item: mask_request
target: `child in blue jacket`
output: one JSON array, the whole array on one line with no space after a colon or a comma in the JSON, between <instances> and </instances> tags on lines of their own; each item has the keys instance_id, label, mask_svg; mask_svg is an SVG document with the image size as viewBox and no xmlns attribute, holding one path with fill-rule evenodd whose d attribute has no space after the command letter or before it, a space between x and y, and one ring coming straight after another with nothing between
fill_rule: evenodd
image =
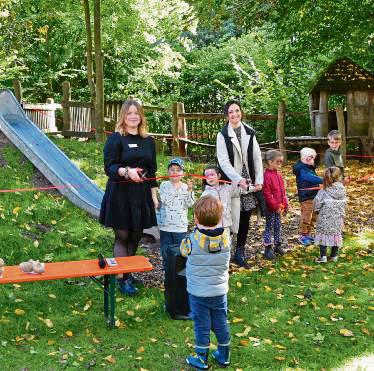
<instances>
[{"instance_id":1,"label":"child in blue jacket","mask_svg":"<svg viewBox=\"0 0 374 371\"><path fill-rule=\"evenodd\" d=\"M311 235L315 220L315 215L313 207L313 200L317 194L319 187L319 185L323 183L323 179L316 174L314 162L316 157L316 153L314 149L305 147L300 152L300 159L293 167L293 172L296 176L298 195L301 206L301 215L299 231L300 235L299 238L299 242L304 245L308 245L314 243L314 239Z\"/></svg>"}]
</instances>

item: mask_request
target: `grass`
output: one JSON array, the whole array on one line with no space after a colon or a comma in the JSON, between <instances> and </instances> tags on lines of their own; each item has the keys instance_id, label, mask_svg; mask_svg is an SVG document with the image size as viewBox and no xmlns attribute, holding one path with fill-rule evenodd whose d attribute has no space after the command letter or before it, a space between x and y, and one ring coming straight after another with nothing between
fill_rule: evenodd
<instances>
[{"instance_id":1,"label":"grass","mask_svg":"<svg viewBox=\"0 0 374 371\"><path fill-rule=\"evenodd\" d=\"M290 368L313 369L329 369L343 363L349 358L373 351L373 268L368 246L374 239L374 233L370 231L358 237L347 238L339 263L319 266L312 262L317 252L312 248L295 248L292 253L259 271L238 271L230 277L229 303L232 340L232 370L273 370ZM8 285L0 285L0 355L1 369L10 370L25 368L29 370L52 369L76 369L177 370L186 369L184 358L193 348L193 322L171 321L163 312L163 294L159 289L141 288L138 296L133 299L117 295L117 328L109 331L104 325L102 309L102 291L87 279ZM1 237L0 256L5 258L9 266L31 258L47 261L57 261L96 258L99 251L111 255L112 231L104 229L93 219L59 195L45 192L19 192L0 195L0 233ZM93 179L102 187L105 183L102 167L102 146L95 143L82 143L72 140L56 140L57 144ZM6 148L3 154L9 165L0 169L0 189L29 187L35 170L15 149ZM202 165L193 164L186 170L201 173ZM162 164L160 173L165 174L165 157L157 160ZM304 293L311 289L311 299L304 299ZM46 318L52 322L48 328Z\"/></svg>"}]
</instances>

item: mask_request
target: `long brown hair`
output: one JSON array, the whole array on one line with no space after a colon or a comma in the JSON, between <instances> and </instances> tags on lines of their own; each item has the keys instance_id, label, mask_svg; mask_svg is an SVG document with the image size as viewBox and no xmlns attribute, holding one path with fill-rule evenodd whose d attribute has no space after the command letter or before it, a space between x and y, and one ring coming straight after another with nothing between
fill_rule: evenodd
<instances>
[{"instance_id":1,"label":"long brown hair","mask_svg":"<svg viewBox=\"0 0 374 371\"><path fill-rule=\"evenodd\" d=\"M127 135L126 125L125 122L125 118L131 106L135 106L136 107L141 119L140 123L138 127L139 134L142 138L147 136L147 122L145 116L144 111L140 103L137 101L133 99L128 99L122 104L120 112L119 118L116 124L115 131L120 133L122 135Z\"/></svg>"},{"instance_id":2,"label":"long brown hair","mask_svg":"<svg viewBox=\"0 0 374 371\"><path fill-rule=\"evenodd\" d=\"M337 167L330 167L326 169L323 180L323 188L325 189L329 187L331 187L332 184L338 181L341 182L342 180L342 175L341 170Z\"/></svg>"}]
</instances>

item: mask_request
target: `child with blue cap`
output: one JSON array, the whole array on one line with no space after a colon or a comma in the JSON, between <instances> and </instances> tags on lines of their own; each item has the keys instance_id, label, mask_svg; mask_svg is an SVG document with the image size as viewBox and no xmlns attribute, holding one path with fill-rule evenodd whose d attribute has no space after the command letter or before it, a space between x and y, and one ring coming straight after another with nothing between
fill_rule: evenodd
<instances>
[{"instance_id":1,"label":"child with blue cap","mask_svg":"<svg viewBox=\"0 0 374 371\"><path fill-rule=\"evenodd\" d=\"M162 182L160 186L160 194L161 204L159 212L159 217L158 224L160 231L160 247L164 272L167 268L167 255L168 246L178 244L185 238L188 228L188 208L193 206L195 199L193 188L193 182L190 180L185 183L181 182L184 175L184 161L180 158L172 158L168 164L168 170L169 180Z\"/></svg>"}]
</instances>

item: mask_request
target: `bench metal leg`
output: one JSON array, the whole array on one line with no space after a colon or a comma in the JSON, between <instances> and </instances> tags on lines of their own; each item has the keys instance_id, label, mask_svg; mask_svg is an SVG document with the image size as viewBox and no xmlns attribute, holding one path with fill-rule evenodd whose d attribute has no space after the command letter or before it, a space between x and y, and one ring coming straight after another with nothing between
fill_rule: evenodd
<instances>
[{"instance_id":1,"label":"bench metal leg","mask_svg":"<svg viewBox=\"0 0 374 371\"><path fill-rule=\"evenodd\" d=\"M115 324L115 319L114 321L115 313L115 307L116 303L115 299L116 279L116 275L105 275L104 278L104 312L105 320L107 324L110 328L114 328Z\"/></svg>"}]
</instances>

